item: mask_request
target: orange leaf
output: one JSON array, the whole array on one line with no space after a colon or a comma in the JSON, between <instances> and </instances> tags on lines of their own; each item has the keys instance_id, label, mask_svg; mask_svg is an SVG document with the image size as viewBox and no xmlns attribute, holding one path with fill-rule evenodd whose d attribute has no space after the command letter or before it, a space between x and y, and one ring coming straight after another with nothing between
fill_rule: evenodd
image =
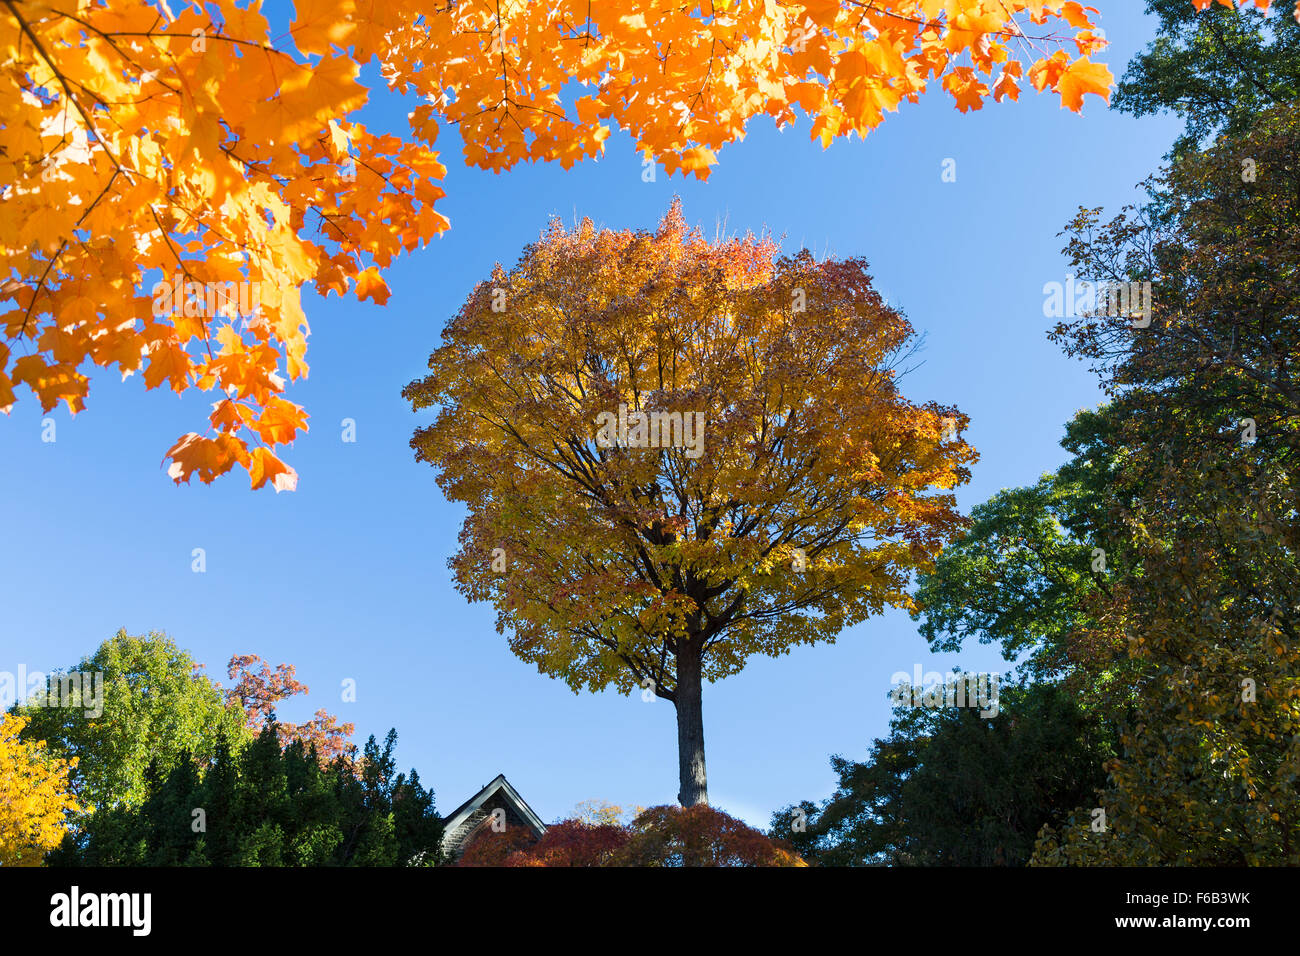
<instances>
[{"instance_id":1,"label":"orange leaf","mask_svg":"<svg viewBox=\"0 0 1300 956\"><path fill-rule=\"evenodd\" d=\"M390 291L377 268L371 266L357 276L357 287L356 292L359 300L371 299L381 305L385 305L390 296Z\"/></svg>"},{"instance_id":2,"label":"orange leaf","mask_svg":"<svg viewBox=\"0 0 1300 956\"><path fill-rule=\"evenodd\" d=\"M1099 95L1108 103L1110 96L1110 89L1115 77L1106 65L1093 63L1086 58L1081 58L1072 63L1060 77L1058 87L1064 107L1076 112L1081 110L1083 96L1088 93Z\"/></svg>"},{"instance_id":3,"label":"orange leaf","mask_svg":"<svg viewBox=\"0 0 1300 956\"><path fill-rule=\"evenodd\" d=\"M306 415L301 407L277 397L270 397L262 413L253 426L263 440L271 444L280 444L292 441L299 430L306 431Z\"/></svg>"},{"instance_id":4,"label":"orange leaf","mask_svg":"<svg viewBox=\"0 0 1300 956\"><path fill-rule=\"evenodd\" d=\"M270 480L276 492L296 490L298 474L277 458L266 448L260 447L253 450L248 466L252 490L259 490Z\"/></svg>"}]
</instances>

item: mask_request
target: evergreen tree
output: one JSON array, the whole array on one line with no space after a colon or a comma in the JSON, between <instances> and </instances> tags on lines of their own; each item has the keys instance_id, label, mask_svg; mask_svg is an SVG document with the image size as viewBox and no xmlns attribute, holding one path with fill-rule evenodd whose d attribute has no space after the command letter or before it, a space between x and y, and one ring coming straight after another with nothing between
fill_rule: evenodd
<instances>
[{"instance_id":1,"label":"evergreen tree","mask_svg":"<svg viewBox=\"0 0 1300 956\"><path fill-rule=\"evenodd\" d=\"M52 865L137 866L383 866L434 865L443 862L440 848L443 829L431 792L422 786L417 773L395 774L395 732L390 731L381 749L372 735L357 762L341 756L322 768L315 747L295 739L281 749L279 729L272 719L255 739L236 754L223 744L204 766L185 753L164 774L155 760L142 773L143 799L136 805L102 806L46 860Z\"/></svg>"}]
</instances>

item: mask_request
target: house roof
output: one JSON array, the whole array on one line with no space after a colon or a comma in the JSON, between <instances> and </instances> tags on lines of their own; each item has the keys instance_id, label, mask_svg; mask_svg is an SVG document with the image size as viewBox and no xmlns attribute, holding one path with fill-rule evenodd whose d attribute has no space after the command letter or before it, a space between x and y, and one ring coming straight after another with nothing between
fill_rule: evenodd
<instances>
[{"instance_id":1,"label":"house roof","mask_svg":"<svg viewBox=\"0 0 1300 956\"><path fill-rule=\"evenodd\" d=\"M445 839L453 839L460 827L464 824L488 801L498 794L508 803L539 837L546 832L547 827L538 816L503 775L499 774L472 797L456 809L444 817L444 827Z\"/></svg>"}]
</instances>

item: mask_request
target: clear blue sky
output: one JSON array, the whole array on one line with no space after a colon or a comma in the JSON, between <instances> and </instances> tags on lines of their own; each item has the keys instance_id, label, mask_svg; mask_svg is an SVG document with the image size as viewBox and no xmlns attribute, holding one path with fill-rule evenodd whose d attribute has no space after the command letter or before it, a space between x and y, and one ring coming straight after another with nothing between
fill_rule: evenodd
<instances>
[{"instance_id":1,"label":"clear blue sky","mask_svg":"<svg viewBox=\"0 0 1300 956\"><path fill-rule=\"evenodd\" d=\"M1031 483L1064 460L1058 444L1064 421L1101 398L1090 375L1046 340L1041 287L1067 276L1058 234L1079 205L1114 208L1137 197L1133 186L1156 169L1179 127L1173 118L1134 120L1088 96L1082 116L1061 110L1058 97L1026 93L1021 100L962 115L937 85L920 105L906 105L865 141L838 142L826 151L809 140L806 120L780 133L763 120L727 149L707 184L659 174L648 184L628 136L612 136L605 157L564 172L557 164L524 167L499 175L463 168L454 132L442 131L450 233L388 271L389 305L308 297L311 378L290 388L289 397L308 407L311 429L285 456L301 475L296 493L250 492L242 470L210 486L172 486L161 456L179 436L201 424L211 397L144 390L142 379L96 369L87 410L74 418L56 410L57 442L42 443L40 406L25 392L0 430L0 489L6 538L0 556L0 670L69 668L117 630L164 630L221 679L230 655L247 652L294 664L313 692L282 713L298 721L322 706L357 725L358 740L397 727L399 764L416 767L445 812L504 772L544 820L558 819L587 798L640 806L674 801L677 790L675 717L668 701L574 693L511 656L488 605L470 605L452 589L446 565L462 518L407 446L418 418L400 398L401 387L423 373L444 322L497 260L510 265L551 217L587 216L608 228L653 227L677 192L692 223L783 234L785 250L867 258L878 288L928 336L923 366L904 382L911 399L957 403L973 419L968 437L983 455L960 499L965 511L1002 488ZM755 658L741 674L704 690L705 730L711 802L760 826L777 806L831 793L830 754L862 757L888 724L890 675L899 670L1004 669L995 649L932 657L908 616L895 612L844 632L836 644L800 649L780 659ZM1136 0L1094 0L1113 46L1103 58L1117 75L1155 31ZM380 90L366 120L400 130L407 106ZM358 701L342 704L338 688L346 677L357 680ZM207 573L191 573L191 550L206 549ZM356 419L357 442L341 442L343 418ZM940 181L945 158L957 160L957 182Z\"/></svg>"}]
</instances>

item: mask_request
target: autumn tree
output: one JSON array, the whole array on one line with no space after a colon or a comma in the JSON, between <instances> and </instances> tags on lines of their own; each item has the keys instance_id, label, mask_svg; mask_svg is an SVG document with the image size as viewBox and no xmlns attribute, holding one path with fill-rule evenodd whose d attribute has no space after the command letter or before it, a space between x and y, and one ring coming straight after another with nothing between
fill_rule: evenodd
<instances>
[{"instance_id":1,"label":"autumn tree","mask_svg":"<svg viewBox=\"0 0 1300 956\"><path fill-rule=\"evenodd\" d=\"M499 866L520 867L589 867L610 865L615 852L629 842L631 822L643 812L643 808L627 809L601 801L590 800L577 805L572 817L551 825L540 838L536 838L524 827L508 827L500 831L484 826L473 836L455 865L465 867Z\"/></svg>"},{"instance_id":2,"label":"autumn tree","mask_svg":"<svg viewBox=\"0 0 1300 956\"><path fill-rule=\"evenodd\" d=\"M0 866L39 866L49 850L57 846L64 837L69 816L78 805L69 790L68 776L76 761L62 759L51 753L43 742L24 739L22 735L28 721L21 717L0 715Z\"/></svg>"},{"instance_id":3,"label":"autumn tree","mask_svg":"<svg viewBox=\"0 0 1300 956\"><path fill-rule=\"evenodd\" d=\"M443 493L469 508L451 567L459 590L472 600L492 601L513 653L574 688L642 690L673 702L677 715L681 803L706 802L702 685L738 672L752 654L780 655L795 646L829 640L887 606L909 607L908 584L962 524L950 489L966 480L975 452L958 435L966 420L955 408L908 402L899 389L897 364L913 339L912 326L874 291L862 260L816 261L807 253L778 259L773 242L752 237L711 242L687 227L676 202L654 233L597 231L588 220L571 232L555 222L509 272L499 268L470 295L429 360L430 374L404 390L414 409L437 408L436 418L411 439L418 459L435 466Z\"/></svg>"},{"instance_id":4,"label":"autumn tree","mask_svg":"<svg viewBox=\"0 0 1300 956\"><path fill-rule=\"evenodd\" d=\"M821 143L875 128L886 114L940 84L962 111L1019 95L1022 83L1059 94L1063 105L1078 111L1086 93L1107 95L1111 73L1092 58L1104 44L1087 8L1075 0L817 0L682 5L661 0L472 4L310 0L272 27L258 0L172 7L161 0L5 0L0 6L0 105L0 304L0 409L9 410L24 387L48 410L61 402L73 413L85 407L93 365L144 378L145 388L208 392L215 399L203 427L182 436L166 453L174 481L211 480L239 465L255 487L294 488L298 477L276 451L307 429L307 412L286 397L287 385L307 375L304 290L384 303L389 294L381 271L449 227L435 206L445 170L433 147L441 125L457 128L468 164L501 171L521 161L551 160L566 166L601 152L613 128L628 131L641 155L674 171L706 177L719 149L761 114L786 125L803 112ZM403 135L370 130L356 118L373 93L358 77L374 63L392 93L418 98Z\"/></svg>"},{"instance_id":5,"label":"autumn tree","mask_svg":"<svg viewBox=\"0 0 1300 956\"><path fill-rule=\"evenodd\" d=\"M643 809L625 824L609 818L593 822L573 818L551 825L539 839L520 827L510 827L497 832L485 827L466 848L456 866L555 867L662 867L807 866L789 847L727 814L703 803L691 807L663 806Z\"/></svg>"},{"instance_id":6,"label":"autumn tree","mask_svg":"<svg viewBox=\"0 0 1300 956\"><path fill-rule=\"evenodd\" d=\"M337 718L323 709L318 710L310 721L299 724L281 722L276 717L275 704L294 696L309 693L309 687L296 679L294 665L281 663L273 671L259 655L235 655L228 663L227 676L236 683L224 691L228 705L238 707L245 716L246 726L255 735L268 723L274 723L282 747L295 740L314 749L321 760L328 762L339 756L352 757L357 747L349 740L355 728L352 723L338 723Z\"/></svg>"},{"instance_id":7,"label":"autumn tree","mask_svg":"<svg viewBox=\"0 0 1300 956\"><path fill-rule=\"evenodd\" d=\"M709 867L802 867L808 865L786 846L739 820L713 807L701 804L687 807L669 806L652 807L644 811L629 825L631 838L611 856L611 865L626 866Z\"/></svg>"}]
</instances>

